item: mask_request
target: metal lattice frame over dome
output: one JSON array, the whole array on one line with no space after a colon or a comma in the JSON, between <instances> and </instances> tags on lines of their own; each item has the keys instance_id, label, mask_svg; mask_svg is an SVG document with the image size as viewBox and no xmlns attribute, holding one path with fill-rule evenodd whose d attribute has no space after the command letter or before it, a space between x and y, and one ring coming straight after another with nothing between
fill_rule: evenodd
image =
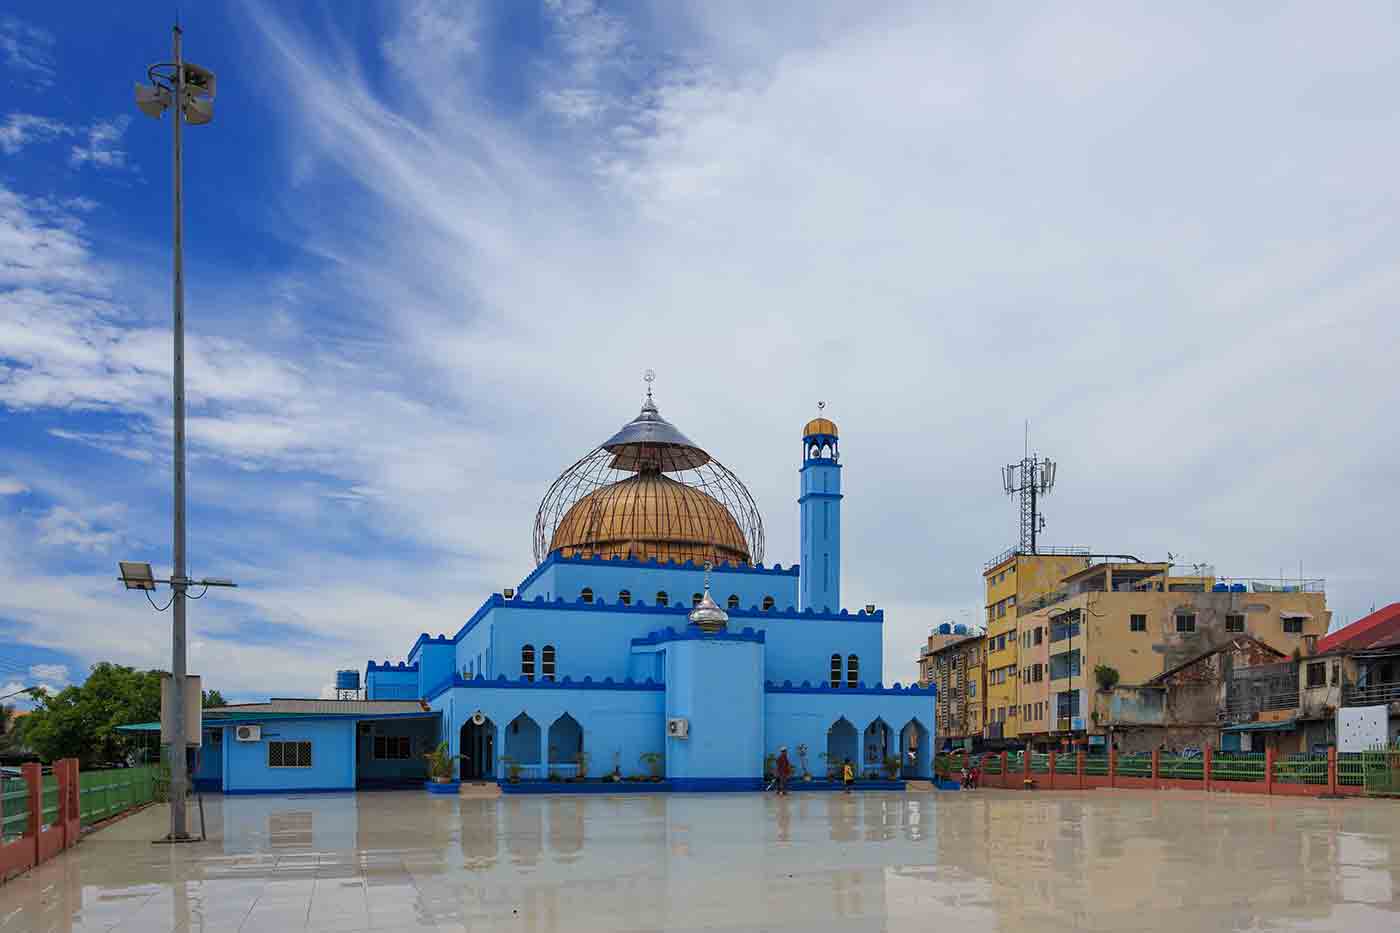
<instances>
[{"instance_id":1,"label":"metal lattice frame over dome","mask_svg":"<svg viewBox=\"0 0 1400 933\"><path fill-rule=\"evenodd\" d=\"M570 467L554 481L540 504L534 527L534 555L538 564L556 550L566 557L626 558L664 562L760 564L764 553L764 533L761 516L752 495L732 472L661 417L649 391L639 416Z\"/></svg>"}]
</instances>

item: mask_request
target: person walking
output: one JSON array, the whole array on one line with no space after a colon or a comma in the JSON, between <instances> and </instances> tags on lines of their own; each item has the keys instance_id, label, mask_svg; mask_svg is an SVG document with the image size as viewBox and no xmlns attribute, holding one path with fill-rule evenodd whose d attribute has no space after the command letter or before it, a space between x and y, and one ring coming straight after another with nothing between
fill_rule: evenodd
<instances>
[{"instance_id":1,"label":"person walking","mask_svg":"<svg viewBox=\"0 0 1400 933\"><path fill-rule=\"evenodd\" d=\"M788 755L788 748L784 745L780 750L775 766L775 770L777 781L777 792L781 797L789 794L787 786L792 773L792 765Z\"/></svg>"},{"instance_id":2,"label":"person walking","mask_svg":"<svg viewBox=\"0 0 1400 933\"><path fill-rule=\"evenodd\" d=\"M844 759L842 771L842 777L845 794L851 794L854 782L854 769L851 761L848 757Z\"/></svg>"}]
</instances>

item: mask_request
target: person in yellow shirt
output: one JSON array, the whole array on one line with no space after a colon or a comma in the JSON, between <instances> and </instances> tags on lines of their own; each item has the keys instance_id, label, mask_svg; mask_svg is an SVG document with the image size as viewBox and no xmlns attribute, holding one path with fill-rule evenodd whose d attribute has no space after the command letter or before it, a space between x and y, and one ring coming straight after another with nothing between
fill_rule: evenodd
<instances>
[{"instance_id":1,"label":"person in yellow shirt","mask_svg":"<svg viewBox=\"0 0 1400 933\"><path fill-rule=\"evenodd\" d=\"M844 792L848 794L852 792L852 788L854 783L854 769L851 760L847 758L843 761L842 777L844 788Z\"/></svg>"}]
</instances>

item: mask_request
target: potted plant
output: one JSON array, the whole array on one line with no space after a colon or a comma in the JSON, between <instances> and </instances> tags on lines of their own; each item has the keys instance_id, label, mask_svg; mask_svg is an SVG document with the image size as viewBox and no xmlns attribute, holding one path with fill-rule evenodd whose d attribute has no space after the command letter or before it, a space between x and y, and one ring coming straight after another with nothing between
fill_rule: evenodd
<instances>
[{"instance_id":1,"label":"potted plant","mask_svg":"<svg viewBox=\"0 0 1400 933\"><path fill-rule=\"evenodd\" d=\"M1094 669L1094 675L1100 690L1105 692L1110 691L1117 685L1120 679L1120 675L1117 669L1111 666L1103 664L1097 664Z\"/></svg>"},{"instance_id":2,"label":"potted plant","mask_svg":"<svg viewBox=\"0 0 1400 933\"><path fill-rule=\"evenodd\" d=\"M503 756L501 760L506 766L508 782L514 784L519 782L522 771L522 767L514 758L507 756Z\"/></svg>"},{"instance_id":3,"label":"potted plant","mask_svg":"<svg viewBox=\"0 0 1400 933\"><path fill-rule=\"evenodd\" d=\"M580 750L575 757L577 768L576 776L578 781L583 781L587 779L588 760L588 755L584 752Z\"/></svg>"},{"instance_id":4,"label":"potted plant","mask_svg":"<svg viewBox=\"0 0 1400 933\"><path fill-rule=\"evenodd\" d=\"M901 762L899 757L895 755L888 755L883 759L883 764L887 779L892 780L896 779L900 770Z\"/></svg>"},{"instance_id":5,"label":"potted plant","mask_svg":"<svg viewBox=\"0 0 1400 933\"><path fill-rule=\"evenodd\" d=\"M804 743L797 745L797 750L802 771L801 779L806 782L812 781L812 776L809 770L807 758L809 750L808 746Z\"/></svg>"},{"instance_id":6,"label":"potted plant","mask_svg":"<svg viewBox=\"0 0 1400 933\"><path fill-rule=\"evenodd\" d=\"M765 782L770 782L774 779L776 772L776 765L777 755L770 753L765 756L764 763L764 778Z\"/></svg>"},{"instance_id":7,"label":"potted plant","mask_svg":"<svg viewBox=\"0 0 1400 933\"><path fill-rule=\"evenodd\" d=\"M435 793L455 793L461 782L453 781L453 763L459 756L451 755L448 742L443 741L433 750L424 755L430 780L426 785L428 790Z\"/></svg>"},{"instance_id":8,"label":"potted plant","mask_svg":"<svg viewBox=\"0 0 1400 933\"><path fill-rule=\"evenodd\" d=\"M644 752L640 757L640 760L643 765L647 766L650 772L650 780L658 782L662 780L662 768L664 761L664 757L661 752Z\"/></svg>"}]
</instances>

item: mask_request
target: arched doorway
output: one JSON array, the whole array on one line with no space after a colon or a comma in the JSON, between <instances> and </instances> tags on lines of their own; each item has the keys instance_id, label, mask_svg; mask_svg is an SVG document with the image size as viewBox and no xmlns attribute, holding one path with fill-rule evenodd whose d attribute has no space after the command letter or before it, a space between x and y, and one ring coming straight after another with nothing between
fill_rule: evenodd
<instances>
[{"instance_id":1,"label":"arched doorway","mask_svg":"<svg viewBox=\"0 0 1400 933\"><path fill-rule=\"evenodd\" d=\"M867 773L873 771L881 772L882 777L885 771L885 762L895 752L892 731L882 718L876 717L864 732L862 771Z\"/></svg>"},{"instance_id":2,"label":"arched doorway","mask_svg":"<svg viewBox=\"0 0 1400 933\"><path fill-rule=\"evenodd\" d=\"M583 751L583 731L581 726L569 713L564 713L548 729L548 771L566 776L576 775Z\"/></svg>"},{"instance_id":3,"label":"arched doorway","mask_svg":"<svg viewBox=\"0 0 1400 933\"><path fill-rule=\"evenodd\" d=\"M486 718L479 724L468 718L461 728L459 737L460 773L462 780L488 780L495 778L495 734L496 728L490 719Z\"/></svg>"},{"instance_id":4,"label":"arched doorway","mask_svg":"<svg viewBox=\"0 0 1400 933\"><path fill-rule=\"evenodd\" d=\"M859 735L855 726L847 718L841 717L828 729L827 752L827 765L828 775L834 775L839 780L843 762L849 759L857 774L860 772L860 748Z\"/></svg>"},{"instance_id":5,"label":"arched doorway","mask_svg":"<svg viewBox=\"0 0 1400 933\"><path fill-rule=\"evenodd\" d=\"M928 731L918 719L914 717L902 728L900 735L902 773L905 778L910 779L924 778L930 776L931 754L931 737Z\"/></svg>"}]
</instances>

